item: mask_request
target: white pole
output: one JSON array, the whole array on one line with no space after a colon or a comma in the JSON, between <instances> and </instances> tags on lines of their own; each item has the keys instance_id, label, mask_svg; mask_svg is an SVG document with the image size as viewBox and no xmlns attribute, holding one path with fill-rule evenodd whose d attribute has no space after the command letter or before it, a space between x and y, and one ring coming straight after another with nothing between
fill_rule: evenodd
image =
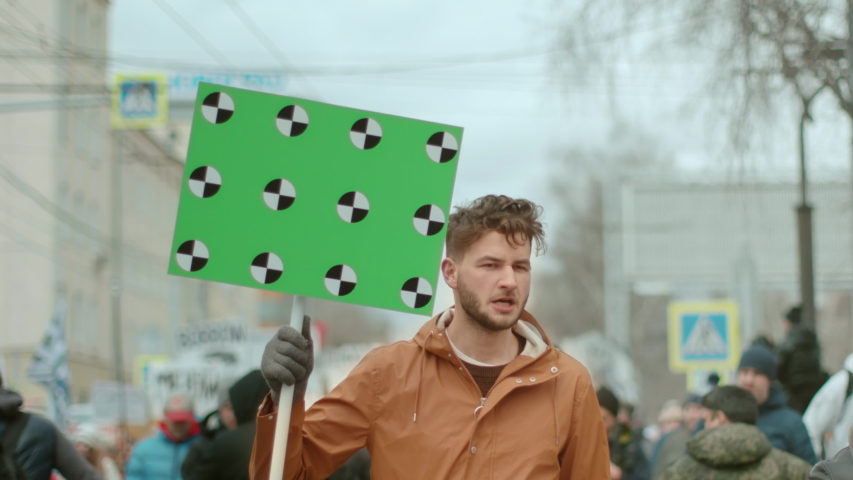
<instances>
[{"instance_id":1,"label":"white pole","mask_svg":"<svg viewBox=\"0 0 853 480\"><path fill-rule=\"evenodd\" d=\"M294 386L290 386L282 385L279 397L279 402L273 447L270 473L269 480L281 480L283 476L290 420L293 403ZM305 306L305 297L297 295L293 297L293 301L290 325L292 327L301 333L303 325L303 321Z\"/></svg>"}]
</instances>

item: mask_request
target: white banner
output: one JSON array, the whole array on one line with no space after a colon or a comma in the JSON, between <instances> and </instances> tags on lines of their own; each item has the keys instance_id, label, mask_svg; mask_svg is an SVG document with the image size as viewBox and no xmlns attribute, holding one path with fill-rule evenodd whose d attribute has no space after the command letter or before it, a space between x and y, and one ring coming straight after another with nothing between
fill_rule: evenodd
<instances>
[{"instance_id":1,"label":"white banner","mask_svg":"<svg viewBox=\"0 0 853 480\"><path fill-rule=\"evenodd\" d=\"M148 425L149 419L145 391L141 388L125 384L123 390L117 382L94 381L91 388L91 397L94 410L94 420L118 424L122 418L120 408L122 404L121 399L124 398L124 417L129 425Z\"/></svg>"},{"instance_id":2,"label":"white banner","mask_svg":"<svg viewBox=\"0 0 853 480\"><path fill-rule=\"evenodd\" d=\"M194 365L190 364L151 365L146 373L146 391L151 404L151 414L158 419L163 417L163 409L169 397L173 394L188 394L193 400L195 413L199 418L218 408L218 397L221 390L229 388L232 383L250 371L240 365L228 366L215 363L203 363Z\"/></svg>"},{"instance_id":3,"label":"white banner","mask_svg":"<svg viewBox=\"0 0 853 480\"><path fill-rule=\"evenodd\" d=\"M241 322L231 322L227 323L203 323L190 325L182 327L177 331L176 345L176 349L179 355L185 352L199 349L204 350L212 346L243 344L247 342L249 337L247 328L245 324Z\"/></svg>"}]
</instances>

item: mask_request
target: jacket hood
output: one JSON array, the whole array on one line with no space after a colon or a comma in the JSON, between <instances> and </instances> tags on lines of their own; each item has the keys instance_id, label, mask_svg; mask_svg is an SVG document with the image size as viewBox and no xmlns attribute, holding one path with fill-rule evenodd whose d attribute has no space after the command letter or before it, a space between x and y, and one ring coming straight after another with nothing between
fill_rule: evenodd
<instances>
[{"instance_id":1,"label":"jacket hood","mask_svg":"<svg viewBox=\"0 0 853 480\"><path fill-rule=\"evenodd\" d=\"M0 417L9 417L18 412L23 403L22 397L17 393L0 387Z\"/></svg>"},{"instance_id":2,"label":"jacket hood","mask_svg":"<svg viewBox=\"0 0 853 480\"><path fill-rule=\"evenodd\" d=\"M734 423L702 431L687 443L688 454L699 462L715 469L736 467L742 465L752 463L762 459L771 452L772 446L764 434L756 426L740 423Z\"/></svg>"},{"instance_id":3,"label":"jacket hood","mask_svg":"<svg viewBox=\"0 0 853 480\"><path fill-rule=\"evenodd\" d=\"M525 339L525 345L521 353L507 365L504 370L517 371L528 368L532 379L539 375L546 376L549 368L542 362L538 362L538 367L533 365L538 360L549 355L557 355L551 343L538 323L527 311L522 311L521 317L512 330L515 334ZM413 422L417 422L417 416L421 387L423 383L427 352L440 358L453 357L455 353L445 333L447 325L451 322L455 314L455 307L451 307L428 321L413 339L414 343L421 349L420 370L417 390L415 396ZM556 430L555 438L559 438L559 420L556 391L556 382L552 391L554 423ZM475 419L482 412L487 412L491 405L483 406L474 411Z\"/></svg>"},{"instance_id":4,"label":"jacket hood","mask_svg":"<svg viewBox=\"0 0 853 480\"><path fill-rule=\"evenodd\" d=\"M844 369L853 372L853 352L846 357L846 358L844 362Z\"/></svg>"},{"instance_id":5,"label":"jacket hood","mask_svg":"<svg viewBox=\"0 0 853 480\"><path fill-rule=\"evenodd\" d=\"M800 325L794 325L786 336L784 343L792 349L814 349L820 347L815 332L810 328Z\"/></svg>"},{"instance_id":6,"label":"jacket hood","mask_svg":"<svg viewBox=\"0 0 853 480\"><path fill-rule=\"evenodd\" d=\"M534 317L528 312L524 310L519 320L512 329L515 333L526 340L525 346L521 354L536 358L549 349L554 346ZM442 329L446 328L453 318L455 314L455 305L441 313L425 324L417 334L414 339L418 345L424 346L428 338L436 328Z\"/></svg>"},{"instance_id":7,"label":"jacket hood","mask_svg":"<svg viewBox=\"0 0 853 480\"><path fill-rule=\"evenodd\" d=\"M776 410L787 406L787 401L783 392L778 383L773 383L770 388L768 399L759 406L759 413L760 415L770 411Z\"/></svg>"},{"instance_id":8,"label":"jacket hood","mask_svg":"<svg viewBox=\"0 0 853 480\"><path fill-rule=\"evenodd\" d=\"M263 377L259 370L253 370L235 383L228 391L229 397L238 425L250 422L254 423L258 409L265 397L269 392L269 387Z\"/></svg>"}]
</instances>

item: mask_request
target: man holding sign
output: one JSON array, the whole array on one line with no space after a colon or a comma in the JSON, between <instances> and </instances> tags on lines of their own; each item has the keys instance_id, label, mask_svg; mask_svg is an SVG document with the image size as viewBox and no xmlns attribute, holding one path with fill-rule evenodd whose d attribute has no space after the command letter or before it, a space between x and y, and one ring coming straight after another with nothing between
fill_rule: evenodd
<instances>
[{"instance_id":1,"label":"man holding sign","mask_svg":"<svg viewBox=\"0 0 853 480\"><path fill-rule=\"evenodd\" d=\"M280 386L296 384L285 456L284 479L325 479L358 450L366 446L372 454L372 477L378 479L610 479L607 439L589 373L579 362L555 349L534 318L524 310L531 287L531 255L534 243L538 251L544 247L539 207L526 200L492 195L480 198L450 215L446 237L447 257L441 263L442 276L454 292L455 306L428 321L413 340L378 348L369 353L341 384L305 412L304 391L313 366L309 321L304 322L301 334L291 327L282 327L266 347L261 370L272 391L259 412L251 469L252 479L267 479L270 469Z\"/></svg>"}]
</instances>

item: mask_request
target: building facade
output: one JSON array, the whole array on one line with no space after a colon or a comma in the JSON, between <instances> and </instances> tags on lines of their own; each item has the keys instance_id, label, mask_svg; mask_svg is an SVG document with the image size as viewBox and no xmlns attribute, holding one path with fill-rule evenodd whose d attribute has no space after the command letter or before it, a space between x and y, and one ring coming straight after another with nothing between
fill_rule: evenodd
<instances>
[{"instance_id":1,"label":"building facade","mask_svg":"<svg viewBox=\"0 0 853 480\"><path fill-rule=\"evenodd\" d=\"M21 391L29 405L37 408L45 405L47 390L26 381L26 370L59 304L66 305L66 337L71 375L71 401L88 402L92 381L114 379L120 362L125 380L130 381L134 360L138 355L173 353L176 325L192 322L241 320L251 325L257 323L259 295L254 290L175 277L166 275L183 173L186 139L176 138L187 133L186 122L160 131L112 131L109 124L107 42L108 1L102 0L39 0L0 4L0 53L0 170L0 362L6 385Z\"/></svg>"}]
</instances>

